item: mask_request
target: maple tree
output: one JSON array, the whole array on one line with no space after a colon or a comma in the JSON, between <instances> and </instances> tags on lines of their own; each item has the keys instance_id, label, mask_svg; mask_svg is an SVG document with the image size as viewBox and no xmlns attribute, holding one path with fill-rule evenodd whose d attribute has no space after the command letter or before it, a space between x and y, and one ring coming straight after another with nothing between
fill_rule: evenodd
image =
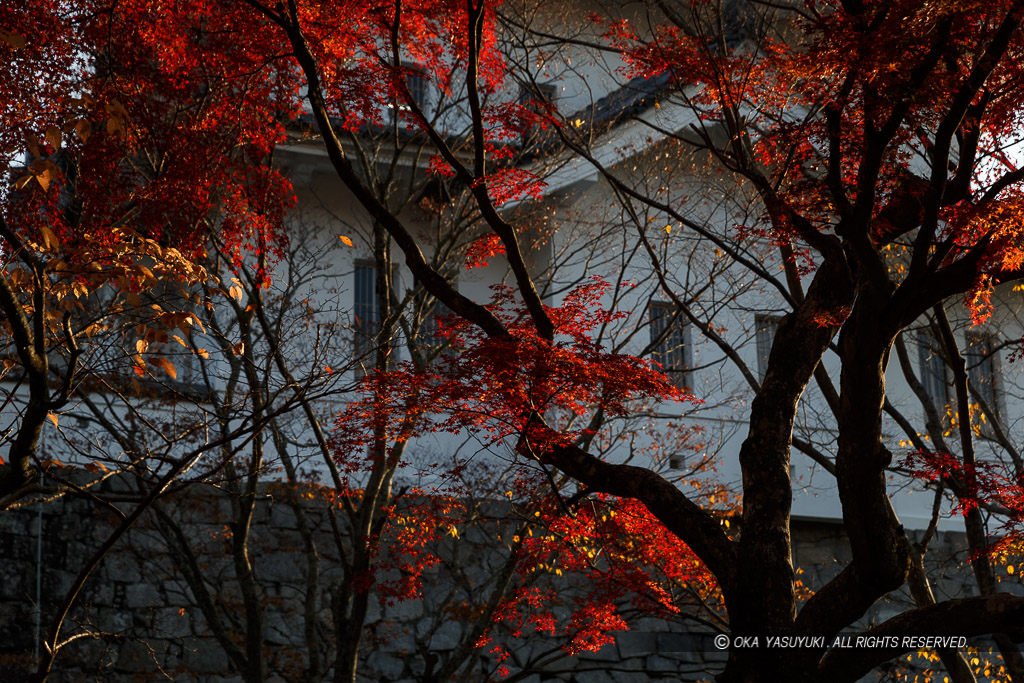
<instances>
[{"instance_id":1,"label":"maple tree","mask_svg":"<svg viewBox=\"0 0 1024 683\"><path fill-rule=\"evenodd\" d=\"M889 502L886 480L894 453L883 437L884 414L904 427L886 392L886 364L916 320L963 296L977 322L989 315L993 288L1020 278L1019 184L1024 175L1007 149L1019 121L1022 2L862 2L750 3L737 42L715 3L657 4L645 22L593 15L587 47L623 58L625 76L661 82L659 108L675 107L691 114L683 131L654 129L668 150L697 149L727 179L747 209L729 218L688 208L684 191L620 173L596 154L593 126L559 119L553 107L503 103L495 98L510 78L502 31L545 44L554 28L531 24L514 8L483 2L350 2L340 8L305 2L186 3L173 13L142 0L68 15L55 6L31 19L10 9L0 19L7 50L21 60L8 76L22 103L42 102L42 115L5 111L10 149L24 145L30 134L81 138L79 182L87 221L11 227L12 240L33 239L38 252L92 236L112 241L126 222L146 247L196 257L210 238L219 239L226 262L242 265L246 246L270 256L286 242L279 224L288 191L264 158L283 137L282 121L309 115L336 174L372 220L381 294L387 287L392 241L423 291L450 311L449 337L461 352L432 366L391 362L389 346L399 319L384 293L371 370L342 422L330 463L359 446L370 455L351 466L370 475L358 496L362 571L375 557L369 534L393 514L391 488L401 452L412 437L432 431L471 429L492 444L505 443L542 476L523 478L521 502L549 528L544 543L566 542L562 562L600 586L611 571L616 585L653 589L655 607L674 607L647 571L656 559L628 545L632 533L659 538L658 551L679 561L657 568L720 600L731 633L832 635L856 623L873 604L910 581L920 603L867 632L1001 633L1004 664L1019 676L1011 651L1024 603L989 586L981 596L930 602L918 557ZM606 351L602 334L626 311L599 307L609 296L596 285L577 283L558 306L549 305L530 266L524 218L502 206L543 195L539 174L510 163L515 139L540 127L557 153L590 162L620 208L650 275L648 290L718 345L753 391L740 458L743 510L732 518L649 468L600 456L597 445L607 420L650 400L687 401L690 397L625 345ZM373 166L350 147L366 131L388 130L394 140L417 135L431 153L427 173L458 189L476 223L472 265L503 254L513 283L491 303L472 300L453 285L453 275L423 254L429 242L373 180ZM946 357L956 372L958 444L940 447L934 422L929 445L918 438L907 469L954 492L964 510L980 587L992 575L985 532L974 515L984 504L1019 522L1012 495L1020 467L1010 477L975 462L971 424L994 407L971 414L963 362L946 338ZM684 277L664 220L703 245L711 275L743 271L784 302L763 378L755 377ZM790 460L793 447L810 454L835 478L854 559L811 597L801 593L792 561ZM854 680L900 651L749 650L734 647L719 680ZM570 619L570 649L599 646L621 623L596 595ZM799 409L812 382L825 401L824 419L837 440L826 449L796 434ZM52 201L65 173L46 149L33 155L22 189ZM550 632L541 594L526 585L497 612ZM427 112L410 91L408 61L420 63L445 104ZM611 531L618 565L587 563L605 522L626 517L632 524ZM362 630L369 594L354 580L342 585L345 618ZM269 284L269 262L262 255L243 272L250 297ZM518 537L525 569L541 566L552 547ZM562 475L581 486L568 501L534 494ZM69 42L68 21L94 45L92 73ZM339 646L336 675L353 677L358 655ZM442 111L461 115L464 150L455 148ZM940 653L954 677L969 676L955 653ZM838 388L822 360L830 350L838 357ZM256 631L246 640L250 662L262 661ZM253 456L245 496L252 497L260 466ZM255 349L227 346L255 367ZM404 544L402 531L391 527L390 543ZM50 221L54 210L23 213ZM255 630L260 608L248 597ZM24 54L50 44L51 54ZM28 91L41 74L46 88Z\"/></svg>"},{"instance_id":2,"label":"maple tree","mask_svg":"<svg viewBox=\"0 0 1024 683\"><path fill-rule=\"evenodd\" d=\"M272 77L259 80L254 92L243 85L264 65L236 38L250 27L246 22L206 40L210 54L192 54L190 41L204 32L201 11L169 18L146 2L96 12L82 6L70 17L53 14L55 36L62 20L88 28L83 35L108 38L87 63L75 63L77 46L47 44L28 12L4 17L10 47L24 69L23 90L49 60L66 60L62 70L48 75L76 98L51 93L31 120L12 113L10 150L19 149L27 138L30 163L17 180L7 208L22 235L40 231L43 250L68 242L82 262L62 273L76 297L92 295L103 285L111 292L77 307L90 315L102 310L106 324L91 326L87 361L52 409L62 409L72 394L123 451L119 455L61 431L97 478L87 488L106 480L112 472L130 475L129 492L84 494L116 511L126 500L137 503L88 561L54 616L35 676L44 680L65 646L83 637L104 638L86 629L67 636L62 626L81 587L106 553L146 512L165 538L209 626L235 669L254 681L281 663L263 656L266 593L254 570L250 526L260 483L271 463L279 463L296 490L281 493L300 515L307 491L293 462L280 417L300 411L319 438L320 457L335 481L325 489L313 488L344 512L350 527L334 539L346 570L331 596L338 642L333 661L324 659L314 612L304 665L311 674L333 665L338 677L355 676L370 598L414 598L419 574L438 559L421 548L439 528L451 528L452 494L393 493L392 485L408 436L385 433L393 412L383 406L384 382L394 382L388 359L396 318L389 313L395 290L385 275L380 285L381 327L372 341L370 366L387 379L367 378L365 388L369 420L343 419L341 436L329 445L313 405L348 368L345 361L328 360L298 380L282 351L283 319L296 323L284 306L297 292L271 290L270 269L287 283L294 279L280 259L293 252L278 225L289 200L284 182L264 162L270 144L281 140L282 128L257 129L255 122L294 116L293 94ZM235 585L217 597L196 565L212 558L208 548L193 547L161 496L197 482L216 482L232 494L230 550ZM49 487L11 486L16 497L78 491L75 483L48 469ZM310 532L305 535L312 585L307 585L308 609L315 609L319 560ZM345 438L369 444L371 456L364 462L346 462ZM388 272L387 242L376 232L374 250L380 273ZM86 283L80 281L95 260L110 268ZM244 613L244 636L228 624L227 612ZM372 177L381 155L371 151L361 177ZM420 292L413 328L424 325L426 302ZM421 495L429 502L411 513L401 501ZM439 212L457 245L460 238L448 210ZM376 576L395 570L403 577L393 584ZM31 136L45 126L48 149ZM462 650L469 655L489 619ZM92 259L92 241L111 247ZM279 381L292 388L281 397L271 387ZM398 419L417 422L414 404ZM301 317L323 316L325 301ZM504 187L515 192L516 174L511 171ZM453 673L462 661L451 657L444 665ZM414 350L422 370L428 349ZM75 113L68 123L54 124L69 109ZM20 460L29 465L40 458L28 451ZM143 386L130 376L158 381ZM66 327L64 343L75 349Z\"/></svg>"},{"instance_id":3,"label":"maple tree","mask_svg":"<svg viewBox=\"0 0 1024 683\"><path fill-rule=\"evenodd\" d=\"M12 351L6 370L27 377L31 396L20 418L19 436L13 445L4 493L8 495L27 483L42 422L48 415L55 422L71 391L81 383L82 345L104 326L123 324L127 315L139 326L132 354L139 377L156 368L173 377L175 367L156 350L173 329L187 335L196 316L153 303L147 315L139 293L160 283L184 290L207 277L196 261L217 218L214 207L224 210L216 229L236 255L244 247L270 251L284 239L279 224L290 192L287 182L262 162L283 129L265 125L279 113L277 91L282 84L269 74L244 89L223 75L261 69L261 56L227 49L212 36L208 58L183 53L185 36L171 46L155 19L174 20L142 4L113 12L87 3L73 7L57 4L33 7L18 3L5 6L0 17L6 68L1 80L4 93L0 172L13 183L3 189L4 305ZM52 356L62 352L61 389L51 398L48 386ZM149 26L149 32L115 43L105 40L110 33L125 37L135 25Z\"/></svg>"},{"instance_id":4,"label":"maple tree","mask_svg":"<svg viewBox=\"0 0 1024 683\"><path fill-rule=\"evenodd\" d=\"M67 618L84 585L108 552L153 505L208 452L224 446L224 441L197 442L168 429L159 447L116 454L94 447L76 455L75 428L60 417L81 414L79 403L95 393L111 415L130 413L153 392L171 398L183 389L177 377L192 356L210 355L191 341L203 327L192 298L194 288L219 284L201 263L213 235L236 262L245 253L273 254L286 240L279 227L290 198L290 186L265 160L284 129L273 123L286 99L274 96L283 84L269 69L247 86L236 78L243 72L258 73L267 65L261 56L227 48L216 33L207 42L211 58L195 60L189 27L181 26L177 43L168 29L175 17L144 3L115 9L99 3L30 5L10 2L0 9L0 38L6 66L0 79L5 96L0 115L0 172L5 178L0 219L3 259L0 300L4 315L4 441L8 444L2 476L2 507L12 510L67 494L94 500L118 514L117 522L84 562L48 618L35 677L44 680L62 649L88 632L67 635ZM225 439L242 439L266 423L261 419L228 428ZM88 476L64 473L60 452L69 452ZM130 492L99 496L95 493L117 481L131 481ZM54 435L41 453L40 436L45 427Z\"/></svg>"},{"instance_id":5,"label":"maple tree","mask_svg":"<svg viewBox=\"0 0 1024 683\"><path fill-rule=\"evenodd\" d=\"M968 294L976 320L986 317L986 296L994 285L1017 278L1016 185L1022 173L1003 150L1017 120L1020 97L1014 75L1022 9L1018 3L847 3L782 8L791 41L761 39L756 50L733 50L715 27L713 3L694 3L677 11L660 7L668 27L649 33L624 21L610 22L606 35L638 77L666 74L678 97L696 116L685 142L705 148L725 171L745 181L763 208L762 220L741 232L740 239L769 239L777 245L786 276L782 282L749 260L731 238L680 213L671 195L645 195L605 168L601 175L625 202L654 209L704 238L775 287L792 309L779 323L763 382L749 376L757 392L749 413L749 435L738 455L744 476L741 534L734 540L710 513L648 469L596 459L568 435L549 425L533 396L503 394L498 405L512 416L519 452L580 481L587 489L636 499L701 558L720 585L733 633L835 633L860 618L873 603L905 582L911 570L910 544L888 500L885 473L893 458L882 437L886 363L896 336L928 310L951 297ZM471 166L448 153L440 133L413 118L435 142L449 172L472 188L484 220L503 246L530 324L523 332L454 290L426 265L411 231L385 208L361 196L364 206L390 232L417 278L455 313L479 328L491 344L523 344L535 334L542 348L557 355L556 326L524 265L518 234L496 209L487 162L495 151L479 96L493 87L487 4L468 3L451 61L465 60L475 149ZM789 465L797 405L812 378L822 385L838 436L833 468L853 553L853 561L797 610L789 516L792 494ZM811 649L767 653L734 648L720 680L841 679L858 677L895 653L887 651L846 653ZM296 5L258 8L288 37L307 80L310 105L339 178L353 189L361 186L333 132L328 62L317 30ZM912 608L878 628L979 633L1013 629L1022 608L1020 599L1001 593ZM820 371L822 357L833 343L841 364L839 390ZM597 164L570 126L558 128L560 141ZM895 243L905 249L906 269L891 269L884 248ZM398 37L407 27L396 4L387 28ZM685 315L686 302L672 297Z\"/></svg>"}]
</instances>

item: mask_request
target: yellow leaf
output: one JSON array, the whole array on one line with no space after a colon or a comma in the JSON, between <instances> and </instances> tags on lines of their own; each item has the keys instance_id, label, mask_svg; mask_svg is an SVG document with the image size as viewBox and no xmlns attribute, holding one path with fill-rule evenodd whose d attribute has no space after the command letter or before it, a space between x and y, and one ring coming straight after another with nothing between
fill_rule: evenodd
<instances>
[{"instance_id":1,"label":"yellow leaf","mask_svg":"<svg viewBox=\"0 0 1024 683\"><path fill-rule=\"evenodd\" d=\"M205 349L200 348L196 350L197 355L201 356L200 357L205 359L209 359L210 355L208 351Z\"/></svg>"},{"instance_id":2,"label":"yellow leaf","mask_svg":"<svg viewBox=\"0 0 1024 683\"><path fill-rule=\"evenodd\" d=\"M671 233L672 226L671 225L667 225L665 228L666 235Z\"/></svg>"},{"instance_id":3,"label":"yellow leaf","mask_svg":"<svg viewBox=\"0 0 1024 683\"><path fill-rule=\"evenodd\" d=\"M56 413L48 413L47 417L54 425L56 428L58 425L58 417Z\"/></svg>"},{"instance_id":4,"label":"yellow leaf","mask_svg":"<svg viewBox=\"0 0 1024 683\"><path fill-rule=\"evenodd\" d=\"M15 183L15 189L19 190L23 189L27 183L33 179L33 176L27 175L18 179Z\"/></svg>"},{"instance_id":5,"label":"yellow leaf","mask_svg":"<svg viewBox=\"0 0 1024 683\"><path fill-rule=\"evenodd\" d=\"M187 343L179 336L175 334L173 337L180 344L187 349L188 348L189 348Z\"/></svg>"},{"instance_id":6,"label":"yellow leaf","mask_svg":"<svg viewBox=\"0 0 1024 683\"><path fill-rule=\"evenodd\" d=\"M229 296L241 302L242 294L242 289L239 287L234 285L230 287L228 292Z\"/></svg>"},{"instance_id":7,"label":"yellow leaf","mask_svg":"<svg viewBox=\"0 0 1024 683\"><path fill-rule=\"evenodd\" d=\"M343 243L347 246L352 247L354 246L352 240L348 237L344 235L339 236L339 237Z\"/></svg>"},{"instance_id":8,"label":"yellow leaf","mask_svg":"<svg viewBox=\"0 0 1024 683\"><path fill-rule=\"evenodd\" d=\"M148 350L149 342L143 339L138 339L135 344L136 352L140 354Z\"/></svg>"}]
</instances>

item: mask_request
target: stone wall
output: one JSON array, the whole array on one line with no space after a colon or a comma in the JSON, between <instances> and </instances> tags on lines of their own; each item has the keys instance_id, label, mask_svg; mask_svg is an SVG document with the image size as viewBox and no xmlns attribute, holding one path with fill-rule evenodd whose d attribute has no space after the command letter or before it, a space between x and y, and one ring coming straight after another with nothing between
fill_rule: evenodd
<instances>
[{"instance_id":1,"label":"stone wall","mask_svg":"<svg viewBox=\"0 0 1024 683\"><path fill-rule=\"evenodd\" d=\"M153 515L133 530L104 560L86 586L64 632L93 632L97 637L78 640L56 662L53 681L124 681L169 680L220 683L241 680L214 636ZM66 498L38 507L0 513L0 644L0 681L24 681L35 649L38 616L44 629L78 571L108 534L114 517L86 500ZM469 535L438 550L447 561L427 572L422 598L384 604L372 601L360 671L369 682L426 681L466 643L474 585L483 587L501 568L502 557L481 550L487 540ZM661 680L708 680L724 664L725 654L709 645L710 640L686 634L686 625L635 615L627 632L599 651L566 658L554 640L535 634L517 640L499 633L496 642L508 643L511 680L556 680L592 683ZM264 650L272 680L286 680L283 674L300 672L309 660L304 649L302 612L306 604L306 570L294 510L266 495L258 504L252 532L253 564L259 578L266 617L263 630ZM192 543L203 549L203 571L225 606L235 599L224 523L227 501L213 491L190 491L187 505L170 503L163 510L178 516ZM848 548L839 526L822 522L797 523L794 555L805 585L821 586L848 557ZM936 574L935 590L938 598L968 594L973 590L964 570L965 550L959 534L946 533L933 540L932 558L948 571ZM324 539L314 607L321 630L316 639L327 656L333 647L329 586L340 577ZM497 665L488 648L472 649L455 680L492 680ZM902 609L909 599L900 592L878 606L866 621L879 621ZM324 534L329 521L321 505L309 504L303 511ZM240 617L240 612L226 611L226 620ZM245 632L241 619L231 630Z\"/></svg>"}]
</instances>

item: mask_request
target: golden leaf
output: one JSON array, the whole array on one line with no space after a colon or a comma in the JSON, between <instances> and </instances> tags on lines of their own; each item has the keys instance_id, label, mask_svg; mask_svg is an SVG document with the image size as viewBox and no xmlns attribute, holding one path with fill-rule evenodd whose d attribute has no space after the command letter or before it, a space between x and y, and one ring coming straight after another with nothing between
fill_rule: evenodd
<instances>
[{"instance_id":1,"label":"golden leaf","mask_svg":"<svg viewBox=\"0 0 1024 683\"><path fill-rule=\"evenodd\" d=\"M338 238L347 246L352 247L354 246L352 240L348 237L344 235L342 235Z\"/></svg>"},{"instance_id":2,"label":"golden leaf","mask_svg":"<svg viewBox=\"0 0 1024 683\"><path fill-rule=\"evenodd\" d=\"M46 129L45 135L46 139L55 149L59 149L62 144L62 133L60 129L55 126L51 126Z\"/></svg>"},{"instance_id":3,"label":"golden leaf","mask_svg":"<svg viewBox=\"0 0 1024 683\"><path fill-rule=\"evenodd\" d=\"M31 156L38 159L42 155L38 139L33 135L30 134L26 136L26 145Z\"/></svg>"},{"instance_id":4,"label":"golden leaf","mask_svg":"<svg viewBox=\"0 0 1024 683\"><path fill-rule=\"evenodd\" d=\"M49 249L55 249L59 247L60 243L55 233L48 227L42 224L40 227L45 247Z\"/></svg>"},{"instance_id":5,"label":"golden leaf","mask_svg":"<svg viewBox=\"0 0 1024 683\"><path fill-rule=\"evenodd\" d=\"M75 125L75 131L79 138L84 142L86 142L91 134L92 128L90 121L86 119L80 119Z\"/></svg>"},{"instance_id":6,"label":"golden leaf","mask_svg":"<svg viewBox=\"0 0 1024 683\"><path fill-rule=\"evenodd\" d=\"M41 174L37 175L37 179L44 192L48 191L50 185L56 174L51 168L46 168Z\"/></svg>"},{"instance_id":7,"label":"golden leaf","mask_svg":"<svg viewBox=\"0 0 1024 683\"><path fill-rule=\"evenodd\" d=\"M167 359L162 357L150 358L150 362L154 365L161 368L171 379L176 379L177 375L176 369L172 363Z\"/></svg>"},{"instance_id":8,"label":"golden leaf","mask_svg":"<svg viewBox=\"0 0 1024 683\"><path fill-rule=\"evenodd\" d=\"M58 417L56 413L48 413L47 417L54 425L56 428L58 425Z\"/></svg>"}]
</instances>

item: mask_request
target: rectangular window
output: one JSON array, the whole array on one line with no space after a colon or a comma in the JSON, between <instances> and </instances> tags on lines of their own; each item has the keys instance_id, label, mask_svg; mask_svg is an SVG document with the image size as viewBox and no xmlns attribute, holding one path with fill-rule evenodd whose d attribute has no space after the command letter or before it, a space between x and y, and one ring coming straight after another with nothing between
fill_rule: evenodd
<instances>
[{"instance_id":1,"label":"rectangular window","mask_svg":"<svg viewBox=\"0 0 1024 683\"><path fill-rule=\"evenodd\" d=\"M950 404L952 378L950 370L941 352L939 342L929 330L920 330L918 335L919 369L921 382L927 394L931 399L940 416L946 414L947 408Z\"/></svg>"},{"instance_id":2,"label":"rectangular window","mask_svg":"<svg viewBox=\"0 0 1024 683\"><path fill-rule=\"evenodd\" d=\"M689 328L684 324L671 303L665 302L652 302L649 307L650 325L651 358L661 366L662 370L676 387L684 387L689 385L689 369L692 364L690 355Z\"/></svg>"},{"instance_id":3,"label":"rectangular window","mask_svg":"<svg viewBox=\"0 0 1024 683\"><path fill-rule=\"evenodd\" d=\"M380 327L380 314L377 290L377 267L372 261L356 261L354 275L354 300L353 313L354 351L357 362L361 359L364 365L371 360L365 357L374 348L378 331Z\"/></svg>"},{"instance_id":4,"label":"rectangular window","mask_svg":"<svg viewBox=\"0 0 1024 683\"><path fill-rule=\"evenodd\" d=\"M967 347L964 354L970 387L986 403L990 410L998 416L1001 412L1000 407L999 365L998 356L991 336L983 334L966 333Z\"/></svg>"},{"instance_id":5,"label":"rectangular window","mask_svg":"<svg viewBox=\"0 0 1024 683\"><path fill-rule=\"evenodd\" d=\"M518 104L526 110L538 116L543 117L547 114L546 104L554 105L557 91L555 84L547 83L541 84L521 84L518 96ZM539 125L531 125L524 128L522 135L523 143L528 145L538 142L541 130Z\"/></svg>"},{"instance_id":6,"label":"rectangular window","mask_svg":"<svg viewBox=\"0 0 1024 683\"><path fill-rule=\"evenodd\" d=\"M756 330L757 369L759 379L763 381L766 374L770 352L781 319L780 315L760 314L755 317Z\"/></svg>"},{"instance_id":7,"label":"rectangular window","mask_svg":"<svg viewBox=\"0 0 1024 683\"><path fill-rule=\"evenodd\" d=\"M419 66L412 64L403 64L401 68L405 75L405 83L412 100L424 115L428 116L429 93L428 80L426 74ZM399 96L397 105L398 111L409 111L411 108L403 96ZM391 111L393 117L395 112Z\"/></svg>"}]
</instances>

